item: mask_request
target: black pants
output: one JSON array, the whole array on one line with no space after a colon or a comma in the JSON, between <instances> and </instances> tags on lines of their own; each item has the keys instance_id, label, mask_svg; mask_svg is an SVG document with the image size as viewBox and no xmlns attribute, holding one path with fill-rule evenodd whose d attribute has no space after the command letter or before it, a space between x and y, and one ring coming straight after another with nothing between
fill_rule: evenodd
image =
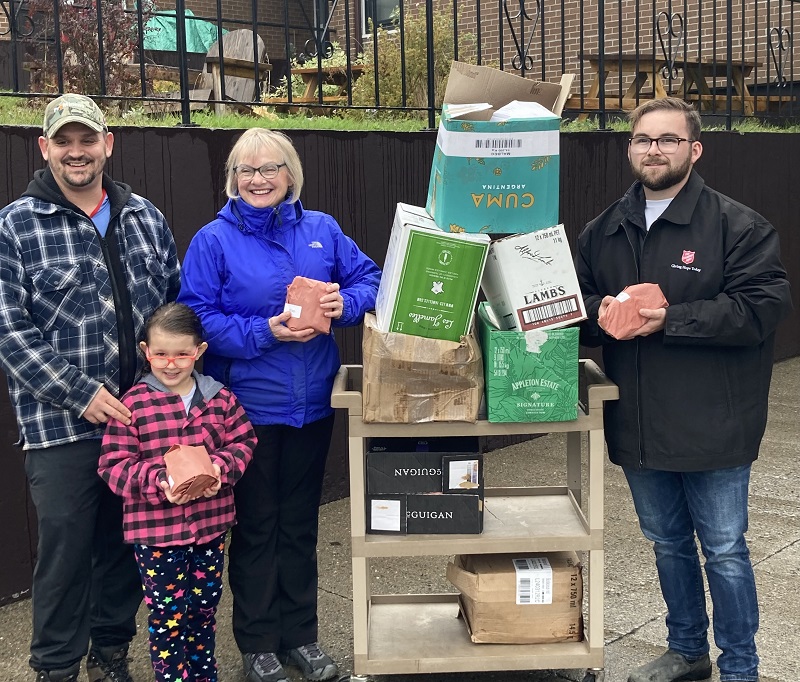
<instances>
[{"instance_id":1,"label":"black pants","mask_svg":"<svg viewBox=\"0 0 800 682\"><path fill-rule=\"evenodd\" d=\"M98 439L26 452L25 467L38 517L38 555L33 577L33 629L30 664L36 670L64 669L76 664L87 654L90 640L97 647L121 646L131 640L136 633L135 616L142 598L141 586L132 546L122 543L122 499L113 494L97 473L100 443Z\"/></svg>"},{"instance_id":2,"label":"black pants","mask_svg":"<svg viewBox=\"0 0 800 682\"><path fill-rule=\"evenodd\" d=\"M280 425L255 426L258 442L252 462L234 488L238 524L232 530L229 554L229 581L234 600L233 611L233 631L239 650L245 653L276 652L317 641L317 560L318 514L325 465L335 418L331 416L298 428Z\"/></svg>"}]
</instances>

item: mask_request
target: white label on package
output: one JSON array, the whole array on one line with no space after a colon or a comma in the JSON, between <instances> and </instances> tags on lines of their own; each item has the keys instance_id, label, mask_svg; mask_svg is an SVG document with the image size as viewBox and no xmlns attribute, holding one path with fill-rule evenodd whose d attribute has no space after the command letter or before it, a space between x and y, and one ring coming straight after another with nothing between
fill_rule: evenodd
<instances>
[{"instance_id":1,"label":"white label on package","mask_svg":"<svg viewBox=\"0 0 800 682\"><path fill-rule=\"evenodd\" d=\"M370 500L370 526L369 530L376 531L390 531L399 532L401 529L400 523L401 511L401 504L400 500L384 499Z\"/></svg>"},{"instance_id":2,"label":"white label on package","mask_svg":"<svg viewBox=\"0 0 800 682\"><path fill-rule=\"evenodd\" d=\"M300 318L302 311L302 306L286 303L284 308L284 312L289 311L291 312L291 318Z\"/></svg>"},{"instance_id":3,"label":"white label on package","mask_svg":"<svg viewBox=\"0 0 800 682\"><path fill-rule=\"evenodd\" d=\"M546 556L536 558L521 558L513 560L516 573L516 605L552 604L553 592L553 584L552 569Z\"/></svg>"},{"instance_id":4,"label":"white label on package","mask_svg":"<svg viewBox=\"0 0 800 682\"><path fill-rule=\"evenodd\" d=\"M621 292L615 297L617 301L622 302L623 302L627 301L630 297L630 295L623 291L624 292Z\"/></svg>"},{"instance_id":5,"label":"white label on package","mask_svg":"<svg viewBox=\"0 0 800 682\"><path fill-rule=\"evenodd\" d=\"M437 145L447 157L526 157L553 156L559 154L559 130L508 132L489 132L483 133L459 131L449 131L440 125L437 138Z\"/></svg>"}]
</instances>

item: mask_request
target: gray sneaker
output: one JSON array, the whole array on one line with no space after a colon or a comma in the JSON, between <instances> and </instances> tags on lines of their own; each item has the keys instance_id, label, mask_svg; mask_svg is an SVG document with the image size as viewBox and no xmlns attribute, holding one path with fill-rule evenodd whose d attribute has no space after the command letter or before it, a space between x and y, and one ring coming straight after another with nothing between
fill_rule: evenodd
<instances>
[{"instance_id":1,"label":"gray sneaker","mask_svg":"<svg viewBox=\"0 0 800 682\"><path fill-rule=\"evenodd\" d=\"M245 678L246 682L288 682L285 672L275 653L243 653L242 655Z\"/></svg>"},{"instance_id":2,"label":"gray sneaker","mask_svg":"<svg viewBox=\"0 0 800 682\"><path fill-rule=\"evenodd\" d=\"M338 674L338 665L319 647L318 641L289 650L282 654L281 658L284 662L291 663L299 667L306 679L316 682L332 679Z\"/></svg>"},{"instance_id":3,"label":"gray sneaker","mask_svg":"<svg viewBox=\"0 0 800 682\"><path fill-rule=\"evenodd\" d=\"M687 680L705 680L711 676L712 668L708 653L695 661L690 663L684 656L673 650L667 650L661 657L632 671L629 676L628 682L677 682Z\"/></svg>"},{"instance_id":4,"label":"gray sneaker","mask_svg":"<svg viewBox=\"0 0 800 682\"><path fill-rule=\"evenodd\" d=\"M125 644L121 647L92 647L86 661L86 670L89 682L133 682L129 673L127 656L129 645Z\"/></svg>"}]
</instances>

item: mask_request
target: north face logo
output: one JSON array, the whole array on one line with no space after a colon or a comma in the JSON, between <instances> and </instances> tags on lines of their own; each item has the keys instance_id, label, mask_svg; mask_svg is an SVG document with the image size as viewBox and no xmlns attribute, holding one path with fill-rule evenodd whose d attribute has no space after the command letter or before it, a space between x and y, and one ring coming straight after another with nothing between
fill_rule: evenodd
<instances>
[{"instance_id":1,"label":"north face logo","mask_svg":"<svg viewBox=\"0 0 800 682\"><path fill-rule=\"evenodd\" d=\"M323 248L322 244L318 241L312 241L307 245L311 248Z\"/></svg>"}]
</instances>

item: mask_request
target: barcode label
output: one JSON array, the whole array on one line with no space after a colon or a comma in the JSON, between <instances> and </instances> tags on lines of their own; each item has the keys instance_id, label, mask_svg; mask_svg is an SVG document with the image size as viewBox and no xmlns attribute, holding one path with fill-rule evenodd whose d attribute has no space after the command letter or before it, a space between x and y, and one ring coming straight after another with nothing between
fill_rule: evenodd
<instances>
[{"instance_id":1,"label":"barcode label","mask_svg":"<svg viewBox=\"0 0 800 682\"><path fill-rule=\"evenodd\" d=\"M549 561L545 556L536 558L513 559L516 575L516 603L520 605L543 604L551 604L553 588L552 581L552 571Z\"/></svg>"},{"instance_id":2,"label":"barcode label","mask_svg":"<svg viewBox=\"0 0 800 682\"><path fill-rule=\"evenodd\" d=\"M580 316L579 306L575 295L567 298L557 300L552 302L531 307L520 310L520 314L523 324L523 329L529 329L557 319L571 319Z\"/></svg>"},{"instance_id":3,"label":"barcode label","mask_svg":"<svg viewBox=\"0 0 800 682\"><path fill-rule=\"evenodd\" d=\"M521 148L523 143L522 139L516 138L491 138L481 139L479 138L474 140L476 149L487 149L491 150L498 149L514 149Z\"/></svg>"}]
</instances>

